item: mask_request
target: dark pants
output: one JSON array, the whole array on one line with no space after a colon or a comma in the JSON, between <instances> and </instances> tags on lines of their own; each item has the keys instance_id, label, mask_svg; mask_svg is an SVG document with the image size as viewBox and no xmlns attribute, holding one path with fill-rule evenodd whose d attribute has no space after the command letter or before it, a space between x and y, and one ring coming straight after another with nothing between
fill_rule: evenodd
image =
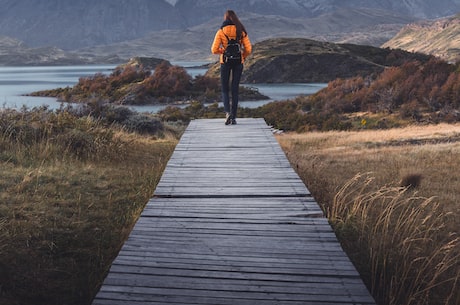
<instances>
[{"instance_id":1,"label":"dark pants","mask_svg":"<svg viewBox=\"0 0 460 305\"><path fill-rule=\"evenodd\" d=\"M239 85L243 69L243 64L237 64L232 66L225 64L221 64L221 74L222 94L222 98L224 106L224 111L231 114L232 118L236 119L237 113L238 103ZM230 74L231 76L231 87L232 103L230 108L229 90L230 92Z\"/></svg>"}]
</instances>

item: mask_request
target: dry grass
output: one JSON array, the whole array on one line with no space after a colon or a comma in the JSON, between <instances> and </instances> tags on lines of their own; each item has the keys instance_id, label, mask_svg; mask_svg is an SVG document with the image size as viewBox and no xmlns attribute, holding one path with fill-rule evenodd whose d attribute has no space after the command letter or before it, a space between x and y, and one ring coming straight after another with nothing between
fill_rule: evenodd
<instances>
[{"instance_id":1,"label":"dry grass","mask_svg":"<svg viewBox=\"0 0 460 305\"><path fill-rule=\"evenodd\" d=\"M88 118L79 119L68 117L60 117L71 128L54 128L52 132L37 132L39 125L33 132L34 138L30 137L26 122L11 122L0 136L0 304L61 304L90 304L110 265L147 201L151 196L177 141L171 137L161 139L129 133L117 128L107 128Z\"/></svg>"},{"instance_id":2,"label":"dry grass","mask_svg":"<svg viewBox=\"0 0 460 305\"><path fill-rule=\"evenodd\" d=\"M459 175L457 170L460 166L460 125L439 125L375 131L287 134L277 137L289 159L316 199L327 213L345 249L357 266L374 295L381 304L458 304L460 300L459 280L460 242L458 238L460 209Z\"/></svg>"}]
</instances>

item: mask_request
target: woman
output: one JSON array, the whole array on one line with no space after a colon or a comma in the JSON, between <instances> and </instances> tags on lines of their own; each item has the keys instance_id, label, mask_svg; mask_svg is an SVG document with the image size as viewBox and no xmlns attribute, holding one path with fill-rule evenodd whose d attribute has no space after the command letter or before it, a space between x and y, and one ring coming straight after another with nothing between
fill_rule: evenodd
<instances>
[{"instance_id":1,"label":"woman","mask_svg":"<svg viewBox=\"0 0 460 305\"><path fill-rule=\"evenodd\" d=\"M243 68L244 59L252 52L252 46L245 28L233 10L227 10L224 15L224 21L221 27L216 34L211 48L212 54L220 54L222 94L223 103L226 114L225 125L236 124L238 101L238 95L239 85ZM241 59L236 63L226 63L223 55L227 47L228 42L233 39L237 39L241 47ZM229 94L230 86L230 73L232 77L231 82L232 103L230 108Z\"/></svg>"}]
</instances>

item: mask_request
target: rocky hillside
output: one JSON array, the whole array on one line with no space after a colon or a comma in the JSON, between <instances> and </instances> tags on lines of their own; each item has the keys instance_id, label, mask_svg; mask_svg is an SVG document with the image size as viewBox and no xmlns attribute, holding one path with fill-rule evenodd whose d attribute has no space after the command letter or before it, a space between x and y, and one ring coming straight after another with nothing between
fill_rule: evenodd
<instances>
[{"instance_id":1,"label":"rocky hillside","mask_svg":"<svg viewBox=\"0 0 460 305\"><path fill-rule=\"evenodd\" d=\"M85 0L73 1L51 0L0 0L0 35L8 36L23 42L32 48L47 46L53 46L66 51L84 50L86 54L95 52L100 56L117 55L126 59L135 56L146 56L161 57L171 60L188 60L192 59L205 60L209 54L209 45L215 31L221 24L224 11L229 8L228 1L222 0L103 0L97 1ZM285 0L281 1L263 0L233 0L230 7L237 11L245 24L254 42L276 37L298 37L344 43L346 42L378 46L391 38L405 25L421 18L434 18L452 15L460 10L460 0L438 0L434 3L430 0L349 0L345 1L325 0Z\"/></svg>"},{"instance_id":2,"label":"rocky hillside","mask_svg":"<svg viewBox=\"0 0 460 305\"><path fill-rule=\"evenodd\" d=\"M316 40L379 46L393 37L405 24L409 23L414 20L387 12L362 8L360 9L341 9L313 18L292 18L274 15L268 16L245 13L240 17L248 30L250 38L253 43L274 37L307 38ZM183 30L172 30L151 32L144 37L126 42L84 48L80 51L101 55L114 53L123 58L129 58L135 56L152 56L164 58L171 60L209 60L213 58L210 53L210 47L216 31L222 23L222 17L220 16L205 23Z\"/></svg>"},{"instance_id":3,"label":"rocky hillside","mask_svg":"<svg viewBox=\"0 0 460 305\"><path fill-rule=\"evenodd\" d=\"M247 59L242 79L243 83L282 83L287 82L291 83L306 82L328 82L338 78L346 78L360 75L364 76L383 71L386 66L397 66L409 59L416 59L427 62L429 56L411 53L400 50L393 50L374 47L350 44L337 44L304 39L277 38L263 41L254 45L254 53ZM208 72L208 76L219 77L219 64L215 64Z\"/></svg>"},{"instance_id":4,"label":"rocky hillside","mask_svg":"<svg viewBox=\"0 0 460 305\"><path fill-rule=\"evenodd\" d=\"M22 42L12 38L4 36L0 36L0 66L46 65L70 65L112 63L119 63L123 61L116 55L102 55L86 54L65 51L56 47L42 47L32 48L28 47Z\"/></svg>"},{"instance_id":5,"label":"rocky hillside","mask_svg":"<svg viewBox=\"0 0 460 305\"><path fill-rule=\"evenodd\" d=\"M383 47L398 48L413 52L421 52L434 55L448 61L455 62L460 61L460 15L456 15L455 17L443 18L431 21L427 20L411 24L405 27L393 38L384 44Z\"/></svg>"},{"instance_id":6,"label":"rocky hillside","mask_svg":"<svg viewBox=\"0 0 460 305\"><path fill-rule=\"evenodd\" d=\"M47 46L54 46L66 50L74 50L83 46L106 44L127 40L143 36L151 31L168 29L172 24L174 28L183 26L181 19L170 4L162 0L101 0L97 1L89 0L68 1L58 0L0 0L0 34L24 41L28 45L32 47Z\"/></svg>"},{"instance_id":7,"label":"rocky hillside","mask_svg":"<svg viewBox=\"0 0 460 305\"><path fill-rule=\"evenodd\" d=\"M353 9L362 8L390 11L401 15L424 19L431 18L436 18L441 16L452 15L460 9L460 0L438 0L435 2L431 0L354 0L339 1L335 0L284 0L280 1L266 0L232 0L231 8L237 11L243 12L257 13L261 15L276 15L294 18L308 18L315 17L345 8ZM229 8L228 1L222 0L198 0L194 1L186 0L177 0L175 7L187 20L194 19L201 23L209 18L209 16L217 16L222 15L222 12Z\"/></svg>"}]
</instances>

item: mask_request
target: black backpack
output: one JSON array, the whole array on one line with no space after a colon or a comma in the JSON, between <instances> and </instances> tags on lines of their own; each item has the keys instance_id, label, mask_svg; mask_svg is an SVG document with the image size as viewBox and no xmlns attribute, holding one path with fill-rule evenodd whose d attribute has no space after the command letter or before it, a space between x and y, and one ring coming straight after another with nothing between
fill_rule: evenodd
<instances>
[{"instance_id":1,"label":"black backpack","mask_svg":"<svg viewBox=\"0 0 460 305\"><path fill-rule=\"evenodd\" d=\"M241 46L239 42L241 34L238 34L236 39L229 39L229 37L224 33L227 39L228 43L226 48L223 54L223 59L224 63L231 65L239 64L242 61Z\"/></svg>"}]
</instances>

